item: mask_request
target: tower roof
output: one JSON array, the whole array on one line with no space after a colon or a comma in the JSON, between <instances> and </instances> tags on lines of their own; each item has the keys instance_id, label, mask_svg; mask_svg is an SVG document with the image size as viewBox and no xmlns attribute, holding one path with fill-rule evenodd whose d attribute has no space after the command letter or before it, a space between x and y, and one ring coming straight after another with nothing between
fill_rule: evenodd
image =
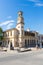
<instances>
[{"instance_id":1,"label":"tower roof","mask_svg":"<svg viewBox=\"0 0 43 65\"><path fill-rule=\"evenodd\" d=\"M23 12L21 11L18 12L17 24L21 24L20 23L24 24L24 19L22 15L23 15Z\"/></svg>"},{"instance_id":2,"label":"tower roof","mask_svg":"<svg viewBox=\"0 0 43 65\"><path fill-rule=\"evenodd\" d=\"M20 10L18 13L19 17L21 15L22 17L23 13L22 10L21 12Z\"/></svg>"}]
</instances>

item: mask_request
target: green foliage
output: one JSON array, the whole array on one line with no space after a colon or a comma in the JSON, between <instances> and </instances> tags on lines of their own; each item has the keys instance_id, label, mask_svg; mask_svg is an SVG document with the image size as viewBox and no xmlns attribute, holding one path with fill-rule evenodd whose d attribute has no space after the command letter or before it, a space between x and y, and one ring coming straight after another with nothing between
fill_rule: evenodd
<instances>
[{"instance_id":1,"label":"green foliage","mask_svg":"<svg viewBox=\"0 0 43 65\"><path fill-rule=\"evenodd\" d=\"M1 27L0 29L0 40L4 39L3 38L3 31Z\"/></svg>"}]
</instances>

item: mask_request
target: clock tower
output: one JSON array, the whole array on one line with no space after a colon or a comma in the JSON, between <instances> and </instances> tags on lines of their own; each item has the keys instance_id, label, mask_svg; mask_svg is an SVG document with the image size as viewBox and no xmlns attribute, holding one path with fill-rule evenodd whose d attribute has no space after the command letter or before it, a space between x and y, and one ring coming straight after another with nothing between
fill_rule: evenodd
<instances>
[{"instance_id":1,"label":"clock tower","mask_svg":"<svg viewBox=\"0 0 43 65\"><path fill-rule=\"evenodd\" d=\"M17 23L16 27L19 32L19 46L22 47L24 46L24 22L23 13L24 12L20 11L18 13Z\"/></svg>"}]
</instances>

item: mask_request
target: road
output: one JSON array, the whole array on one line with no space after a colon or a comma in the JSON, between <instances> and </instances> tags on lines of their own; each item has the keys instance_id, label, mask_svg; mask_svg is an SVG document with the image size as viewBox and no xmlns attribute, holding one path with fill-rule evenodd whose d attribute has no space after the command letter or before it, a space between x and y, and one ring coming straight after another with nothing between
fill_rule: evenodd
<instances>
[{"instance_id":1,"label":"road","mask_svg":"<svg viewBox=\"0 0 43 65\"><path fill-rule=\"evenodd\" d=\"M43 50L38 50L40 51L31 51L20 53L4 53L0 52L0 65L43 65Z\"/></svg>"}]
</instances>

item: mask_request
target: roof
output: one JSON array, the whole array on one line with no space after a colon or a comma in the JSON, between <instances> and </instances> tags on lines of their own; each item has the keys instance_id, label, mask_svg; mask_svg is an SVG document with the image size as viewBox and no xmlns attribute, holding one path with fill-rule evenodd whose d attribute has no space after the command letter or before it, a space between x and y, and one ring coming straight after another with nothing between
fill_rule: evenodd
<instances>
[{"instance_id":1,"label":"roof","mask_svg":"<svg viewBox=\"0 0 43 65\"><path fill-rule=\"evenodd\" d=\"M3 32L5 32L13 30L15 30L19 31L15 28L11 28L13 29L9 29L5 31Z\"/></svg>"},{"instance_id":2,"label":"roof","mask_svg":"<svg viewBox=\"0 0 43 65\"><path fill-rule=\"evenodd\" d=\"M25 36L35 36L35 33L28 31L24 31Z\"/></svg>"}]
</instances>

